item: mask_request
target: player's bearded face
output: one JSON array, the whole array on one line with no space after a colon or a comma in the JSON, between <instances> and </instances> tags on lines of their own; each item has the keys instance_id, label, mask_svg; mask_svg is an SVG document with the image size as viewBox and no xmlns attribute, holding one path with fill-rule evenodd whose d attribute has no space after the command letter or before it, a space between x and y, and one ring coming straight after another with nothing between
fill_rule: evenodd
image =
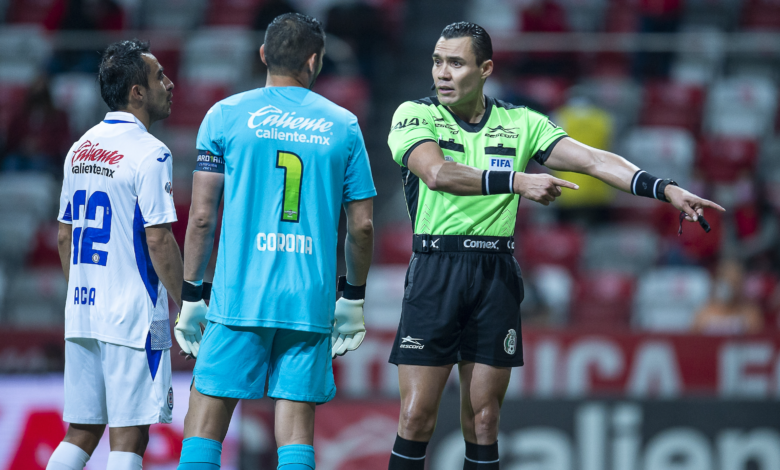
<instances>
[{"instance_id":1,"label":"player's bearded face","mask_svg":"<svg viewBox=\"0 0 780 470\"><path fill-rule=\"evenodd\" d=\"M146 105L149 114L153 121L164 119L170 115L171 111L174 84L163 72L162 67L154 56L150 54L144 54L143 58L149 66L150 71L147 80L148 85Z\"/></svg>"},{"instance_id":2,"label":"player's bearded face","mask_svg":"<svg viewBox=\"0 0 780 470\"><path fill-rule=\"evenodd\" d=\"M484 79L482 67L477 64L475 55L472 49L470 37L448 39L440 38L435 47L433 58L432 76L439 101L443 104L448 106L457 105L476 98L481 92Z\"/></svg>"}]
</instances>

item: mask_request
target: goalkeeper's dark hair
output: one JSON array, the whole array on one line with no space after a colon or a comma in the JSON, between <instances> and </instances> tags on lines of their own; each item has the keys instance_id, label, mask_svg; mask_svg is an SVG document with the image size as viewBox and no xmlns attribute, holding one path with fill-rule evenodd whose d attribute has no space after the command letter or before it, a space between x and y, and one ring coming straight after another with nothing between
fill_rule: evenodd
<instances>
[{"instance_id":1,"label":"goalkeeper's dark hair","mask_svg":"<svg viewBox=\"0 0 780 470\"><path fill-rule=\"evenodd\" d=\"M477 65L481 65L488 60L492 60L493 52L492 41L488 33L480 26L474 23L468 22L456 22L445 27L440 36L445 39L451 39L463 37L471 37L471 42L472 50L476 57Z\"/></svg>"},{"instance_id":2,"label":"goalkeeper's dark hair","mask_svg":"<svg viewBox=\"0 0 780 470\"><path fill-rule=\"evenodd\" d=\"M112 112L124 108L128 105L130 89L135 85L141 85L148 88L148 76L150 72L150 68L141 55L150 52L149 43L134 39L113 43L103 52L98 74L98 79L102 98Z\"/></svg>"},{"instance_id":3,"label":"goalkeeper's dark hair","mask_svg":"<svg viewBox=\"0 0 780 470\"><path fill-rule=\"evenodd\" d=\"M277 17L268 25L265 35L265 57L269 72L275 75L290 75L299 73L312 54L321 54L325 46L325 33L322 24L313 17L297 13L287 13Z\"/></svg>"}]
</instances>

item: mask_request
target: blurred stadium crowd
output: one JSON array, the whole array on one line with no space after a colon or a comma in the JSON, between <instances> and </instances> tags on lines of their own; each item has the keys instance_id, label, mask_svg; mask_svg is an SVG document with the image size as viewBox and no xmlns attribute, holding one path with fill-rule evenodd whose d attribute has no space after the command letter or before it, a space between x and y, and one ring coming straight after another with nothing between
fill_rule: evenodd
<instances>
[{"instance_id":1,"label":"blurred stadium crowd","mask_svg":"<svg viewBox=\"0 0 780 470\"><path fill-rule=\"evenodd\" d=\"M172 148L179 221L176 231L182 246L189 204L189 191L197 127L211 104L228 95L263 84L265 72L257 54L264 26L278 14L297 10L323 19L329 36L325 68L314 90L358 114L367 140L378 188L375 290L400 281L397 268L409 262L411 232L397 171L384 144L393 109L402 101L429 94L428 53L446 20L434 21L436 11L482 24L494 37L496 70L485 93L550 114L571 136L591 146L613 150L654 174L672 177L682 185L728 208L726 214L706 213L713 230L708 234L691 224L678 236L678 215L671 207L623 194L584 176L562 175L582 187L548 207L522 201L516 233L527 288L523 311L527 325L738 334L777 330L780 307L780 140L777 122L780 52L766 45L778 36L749 35L780 30L780 3L770 0L473 0L462 2L412 2L393 0L0 0L0 215L0 318L9 328L60 329L65 285L57 258L55 212L63 158L70 144L106 112L94 80L100 49L112 40L132 36L152 40L152 49L175 84L173 115L151 130ZM573 44L526 48L524 39L541 34L635 33L640 38L679 38L658 47L635 46L582 49ZM734 53L732 39L753 40L747 52ZM390 295L377 294L376 311ZM547 171L533 162L527 171ZM385 311L399 300L389 298Z\"/></svg>"}]
</instances>

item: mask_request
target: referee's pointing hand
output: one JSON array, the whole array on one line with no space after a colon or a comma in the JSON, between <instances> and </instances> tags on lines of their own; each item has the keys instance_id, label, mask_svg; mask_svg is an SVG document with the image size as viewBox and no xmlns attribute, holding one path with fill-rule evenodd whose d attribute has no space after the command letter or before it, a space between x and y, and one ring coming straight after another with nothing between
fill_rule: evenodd
<instances>
[{"instance_id":1,"label":"referee's pointing hand","mask_svg":"<svg viewBox=\"0 0 780 470\"><path fill-rule=\"evenodd\" d=\"M579 186L568 181L560 179L548 174L528 174L517 172L514 179L513 186L514 193L532 201L540 203L546 206L560 196L562 187L578 190Z\"/></svg>"},{"instance_id":2,"label":"referee's pointing hand","mask_svg":"<svg viewBox=\"0 0 780 470\"><path fill-rule=\"evenodd\" d=\"M709 208L724 212L724 208L713 202L702 198L678 186L668 185L664 190L664 195L674 207L686 214L685 219L691 222L697 221L699 216L704 216L703 212L704 208Z\"/></svg>"}]
</instances>

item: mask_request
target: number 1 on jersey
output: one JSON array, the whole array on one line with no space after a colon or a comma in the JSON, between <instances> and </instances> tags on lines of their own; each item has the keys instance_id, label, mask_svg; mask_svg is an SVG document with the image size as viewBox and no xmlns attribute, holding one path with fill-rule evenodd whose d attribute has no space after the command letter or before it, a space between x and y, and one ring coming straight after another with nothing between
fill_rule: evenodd
<instances>
[{"instance_id":1,"label":"number 1 on jersey","mask_svg":"<svg viewBox=\"0 0 780 470\"><path fill-rule=\"evenodd\" d=\"M283 204L281 217L281 221L292 222L299 223L300 209L300 197L302 181L303 163L300 157L294 153L283 151L278 151L276 168L284 168L284 181Z\"/></svg>"}]
</instances>

